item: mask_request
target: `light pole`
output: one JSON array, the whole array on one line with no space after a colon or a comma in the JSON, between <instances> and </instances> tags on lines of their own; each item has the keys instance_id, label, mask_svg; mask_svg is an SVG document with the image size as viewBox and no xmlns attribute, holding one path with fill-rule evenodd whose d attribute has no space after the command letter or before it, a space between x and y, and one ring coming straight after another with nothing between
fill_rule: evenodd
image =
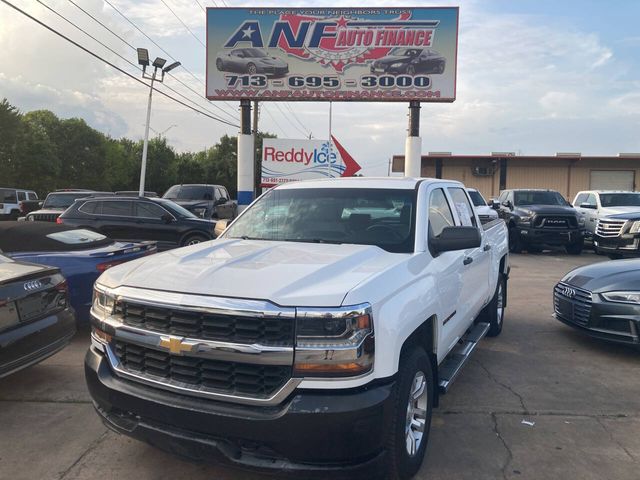
<instances>
[{"instance_id":1,"label":"light pole","mask_svg":"<svg viewBox=\"0 0 640 480\"><path fill-rule=\"evenodd\" d=\"M151 108L153 87L155 81L162 83L164 78L165 73L169 72L180 65L180 62L175 62L164 68L166 60L157 56L152 65L154 68L152 75L146 74L146 69L149 65L149 54L147 49L141 48L137 48L138 64L143 67L142 78L151 80L150 87L147 110L145 132L143 147L140 178L139 191L139 196L144 197L146 172L146 168L150 122ZM159 68L161 72L160 78L156 76Z\"/></svg>"}]
</instances>

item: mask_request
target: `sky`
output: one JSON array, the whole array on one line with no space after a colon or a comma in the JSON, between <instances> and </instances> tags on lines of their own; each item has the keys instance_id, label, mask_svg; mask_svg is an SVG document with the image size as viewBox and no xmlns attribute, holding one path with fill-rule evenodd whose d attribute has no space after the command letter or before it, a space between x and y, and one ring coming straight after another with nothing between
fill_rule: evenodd
<instances>
[{"instance_id":1,"label":"sky","mask_svg":"<svg viewBox=\"0 0 640 480\"><path fill-rule=\"evenodd\" d=\"M449 151L455 154L486 154L497 150L526 155L552 155L558 152L580 152L584 155L615 155L621 152L640 152L640 30L636 27L640 12L640 2L505 0L415 2L369 0L366 6L460 6L457 99L454 103L424 104L421 113L422 152ZM204 98L205 52L205 8L216 6L318 6L317 2L307 1L159 0L7 0L139 78L141 73L115 54L136 63L135 46L148 48L151 56L173 57L184 64L164 84L179 93L167 92L236 125L239 121L238 102L209 102ZM81 117L94 128L114 137L143 138L148 88L97 60L0 2L0 94L21 110L50 109L61 117ZM333 103L332 133L362 166L364 175L386 175L390 156L404 153L408 111L406 103ZM222 124L158 95L154 95L151 124L152 135L163 133L177 151L198 150L214 145L223 134L236 135L239 127ZM260 130L271 132L282 138L328 138L329 104L317 102L277 104L264 102L260 112ZM77 24L113 51L89 38L54 12ZM125 40L119 39L78 8L75 3ZM353 6L335 1L322 6ZM153 40L154 44L131 24L128 19Z\"/></svg>"}]
</instances>

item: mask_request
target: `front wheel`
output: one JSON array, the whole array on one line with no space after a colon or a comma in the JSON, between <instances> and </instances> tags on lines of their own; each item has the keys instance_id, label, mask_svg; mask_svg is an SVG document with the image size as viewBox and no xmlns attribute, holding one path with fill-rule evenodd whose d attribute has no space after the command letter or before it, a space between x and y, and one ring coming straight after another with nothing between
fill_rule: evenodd
<instances>
[{"instance_id":1,"label":"front wheel","mask_svg":"<svg viewBox=\"0 0 640 480\"><path fill-rule=\"evenodd\" d=\"M254 63L249 63L247 66L247 73L251 75L253 75L257 73L257 68Z\"/></svg>"},{"instance_id":2,"label":"front wheel","mask_svg":"<svg viewBox=\"0 0 640 480\"><path fill-rule=\"evenodd\" d=\"M218 58L216 61L216 66L217 70L221 71L224 70L224 64L222 60L223 59Z\"/></svg>"},{"instance_id":3,"label":"front wheel","mask_svg":"<svg viewBox=\"0 0 640 480\"><path fill-rule=\"evenodd\" d=\"M386 443L387 447L385 462L386 478L398 480L408 479L415 475L422 465L426 449L430 429L434 388L434 376L431 363L425 351L421 348L414 348L403 353L400 360L397 383L395 388L392 423L388 431Z\"/></svg>"},{"instance_id":4,"label":"front wheel","mask_svg":"<svg viewBox=\"0 0 640 480\"><path fill-rule=\"evenodd\" d=\"M195 245L209 240L209 238L208 238L203 235L197 234L196 234L188 236L185 240L184 239L181 246L186 246Z\"/></svg>"}]
</instances>

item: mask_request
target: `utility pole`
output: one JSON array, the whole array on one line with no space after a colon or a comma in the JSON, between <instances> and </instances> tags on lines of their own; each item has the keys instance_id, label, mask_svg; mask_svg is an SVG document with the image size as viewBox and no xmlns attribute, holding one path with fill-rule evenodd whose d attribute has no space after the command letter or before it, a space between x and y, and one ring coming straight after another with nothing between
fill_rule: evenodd
<instances>
[{"instance_id":1,"label":"utility pole","mask_svg":"<svg viewBox=\"0 0 640 480\"><path fill-rule=\"evenodd\" d=\"M259 105L257 99L253 103L253 121L252 123L253 127L254 149L254 155L253 159L254 165L254 198L259 195L261 180L261 166L258 162L258 134L259 130L258 126L259 114Z\"/></svg>"},{"instance_id":2,"label":"utility pole","mask_svg":"<svg viewBox=\"0 0 640 480\"><path fill-rule=\"evenodd\" d=\"M240 100L241 126L241 130L237 138L237 188L238 210L240 212L244 210L253 200L254 196L255 182L254 178L255 170L255 151L254 138L251 127L251 101L247 99Z\"/></svg>"},{"instance_id":3,"label":"utility pole","mask_svg":"<svg viewBox=\"0 0 640 480\"><path fill-rule=\"evenodd\" d=\"M412 100L409 104L409 115L408 134L405 146L405 160L404 177L421 177L421 149L420 124L420 101Z\"/></svg>"}]
</instances>

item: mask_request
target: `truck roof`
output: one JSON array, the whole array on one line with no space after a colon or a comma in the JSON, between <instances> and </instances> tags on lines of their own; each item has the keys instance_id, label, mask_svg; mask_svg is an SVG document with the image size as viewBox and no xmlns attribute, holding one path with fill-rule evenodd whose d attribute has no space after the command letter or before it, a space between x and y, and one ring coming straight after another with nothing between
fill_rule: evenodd
<instances>
[{"instance_id":1,"label":"truck roof","mask_svg":"<svg viewBox=\"0 0 640 480\"><path fill-rule=\"evenodd\" d=\"M317 180L309 180L289 182L278 186L277 189L287 189L292 188L296 189L303 188L366 188L389 189L414 189L419 182L426 183L445 183L462 185L461 183L453 180L447 180L431 178L409 177L349 177L347 178L337 178Z\"/></svg>"}]
</instances>

